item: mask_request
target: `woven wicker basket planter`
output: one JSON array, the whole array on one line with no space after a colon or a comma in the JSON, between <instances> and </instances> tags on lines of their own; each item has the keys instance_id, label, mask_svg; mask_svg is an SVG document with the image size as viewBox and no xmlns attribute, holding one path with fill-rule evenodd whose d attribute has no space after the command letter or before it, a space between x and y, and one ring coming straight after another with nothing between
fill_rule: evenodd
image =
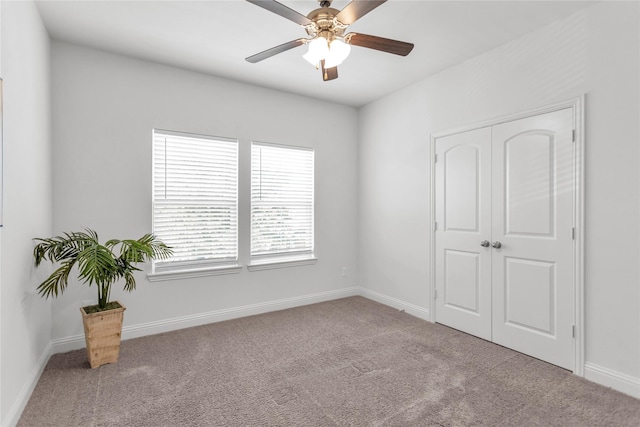
<instances>
[{"instance_id":1,"label":"woven wicker basket planter","mask_svg":"<svg viewBox=\"0 0 640 427\"><path fill-rule=\"evenodd\" d=\"M126 308L118 302L121 307L116 309L95 313L87 314L82 306L80 309L83 319L87 352L91 368L96 368L102 365L117 362L119 354L124 311Z\"/></svg>"}]
</instances>

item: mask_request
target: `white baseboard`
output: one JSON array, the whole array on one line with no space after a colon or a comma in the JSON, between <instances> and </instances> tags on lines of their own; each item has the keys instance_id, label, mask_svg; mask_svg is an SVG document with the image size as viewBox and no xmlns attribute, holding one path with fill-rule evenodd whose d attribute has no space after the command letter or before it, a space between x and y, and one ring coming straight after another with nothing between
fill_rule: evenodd
<instances>
[{"instance_id":1,"label":"white baseboard","mask_svg":"<svg viewBox=\"0 0 640 427\"><path fill-rule=\"evenodd\" d=\"M640 399L640 378L633 377L616 371L587 362L584 364L584 378L594 382L611 388L634 397Z\"/></svg>"},{"instance_id":2,"label":"white baseboard","mask_svg":"<svg viewBox=\"0 0 640 427\"><path fill-rule=\"evenodd\" d=\"M5 417L0 424L2 427L14 427L18 422L23 411L29 400L52 353L52 345L49 343L44 350L38 359L31 373L14 401Z\"/></svg>"},{"instance_id":3,"label":"white baseboard","mask_svg":"<svg viewBox=\"0 0 640 427\"><path fill-rule=\"evenodd\" d=\"M166 332L253 315L296 307L358 295L362 295L361 288L356 287L342 289L277 300L231 308L161 320L123 327L122 338L129 339ZM52 353L60 353L80 349L86 347L84 335L76 335L52 340Z\"/></svg>"},{"instance_id":4,"label":"white baseboard","mask_svg":"<svg viewBox=\"0 0 640 427\"><path fill-rule=\"evenodd\" d=\"M427 321L430 321L430 310L404 301L396 298L392 297L370 290L360 287L359 290L361 296L368 298L372 300L404 311L409 314Z\"/></svg>"}]
</instances>

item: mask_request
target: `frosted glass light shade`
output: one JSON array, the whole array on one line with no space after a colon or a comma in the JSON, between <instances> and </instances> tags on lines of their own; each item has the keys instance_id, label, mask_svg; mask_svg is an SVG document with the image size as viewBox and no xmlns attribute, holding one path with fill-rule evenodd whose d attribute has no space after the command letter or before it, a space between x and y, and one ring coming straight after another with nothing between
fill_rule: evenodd
<instances>
[{"instance_id":1,"label":"frosted glass light shade","mask_svg":"<svg viewBox=\"0 0 640 427\"><path fill-rule=\"evenodd\" d=\"M331 68L340 65L348 56L351 49L350 45L337 38L332 41L330 45L328 43L326 39L322 37L318 37L310 42L309 45L308 52L302 57L317 68L319 67L321 61L325 59L325 68Z\"/></svg>"},{"instance_id":2,"label":"frosted glass light shade","mask_svg":"<svg viewBox=\"0 0 640 427\"><path fill-rule=\"evenodd\" d=\"M325 68L331 68L339 65L347 58L350 53L351 48L349 44L345 43L339 39L334 39L331 43L328 56L325 57Z\"/></svg>"},{"instance_id":3,"label":"frosted glass light shade","mask_svg":"<svg viewBox=\"0 0 640 427\"><path fill-rule=\"evenodd\" d=\"M306 60L313 65L317 67L319 66L321 60L326 58L329 53L329 47L328 43L326 39L322 37L318 37L309 43L309 48L307 53L302 57Z\"/></svg>"}]
</instances>

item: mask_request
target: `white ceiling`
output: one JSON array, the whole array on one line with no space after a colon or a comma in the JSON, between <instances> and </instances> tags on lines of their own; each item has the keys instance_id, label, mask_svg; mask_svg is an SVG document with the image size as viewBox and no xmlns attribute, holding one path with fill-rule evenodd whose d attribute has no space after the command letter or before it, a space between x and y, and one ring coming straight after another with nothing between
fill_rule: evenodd
<instances>
[{"instance_id":1,"label":"white ceiling","mask_svg":"<svg viewBox=\"0 0 640 427\"><path fill-rule=\"evenodd\" d=\"M350 56L339 68L339 79L322 82L321 73L303 59L306 47L302 46L252 65L243 58L288 41L307 36L305 31L297 24L243 0L187 1L65 1L49 0L36 3L52 38L267 87L353 106L360 106L489 50L595 3L582 1L425 1L389 0L350 26L348 31L369 34L414 43L415 47L407 58L354 46ZM305 15L319 6L316 0L296 1L282 0L283 4ZM335 0L331 6L340 10L349 3L345 0Z\"/></svg>"}]
</instances>

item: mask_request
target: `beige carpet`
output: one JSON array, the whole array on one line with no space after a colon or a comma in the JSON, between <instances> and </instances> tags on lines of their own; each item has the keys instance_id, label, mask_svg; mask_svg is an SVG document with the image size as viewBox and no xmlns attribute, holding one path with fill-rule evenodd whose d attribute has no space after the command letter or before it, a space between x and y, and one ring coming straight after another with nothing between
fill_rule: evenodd
<instances>
[{"instance_id":1,"label":"beige carpet","mask_svg":"<svg viewBox=\"0 0 640 427\"><path fill-rule=\"evenodd\" d=\"M446 327L429 323L360 296L124 341L118 363L90 370L84 349L52 356L19 422L19 426L332 426L341 425L366 426L635 426L640 426L640 400L581 379L562 369Z\"/></svg>"}]
</instances>

